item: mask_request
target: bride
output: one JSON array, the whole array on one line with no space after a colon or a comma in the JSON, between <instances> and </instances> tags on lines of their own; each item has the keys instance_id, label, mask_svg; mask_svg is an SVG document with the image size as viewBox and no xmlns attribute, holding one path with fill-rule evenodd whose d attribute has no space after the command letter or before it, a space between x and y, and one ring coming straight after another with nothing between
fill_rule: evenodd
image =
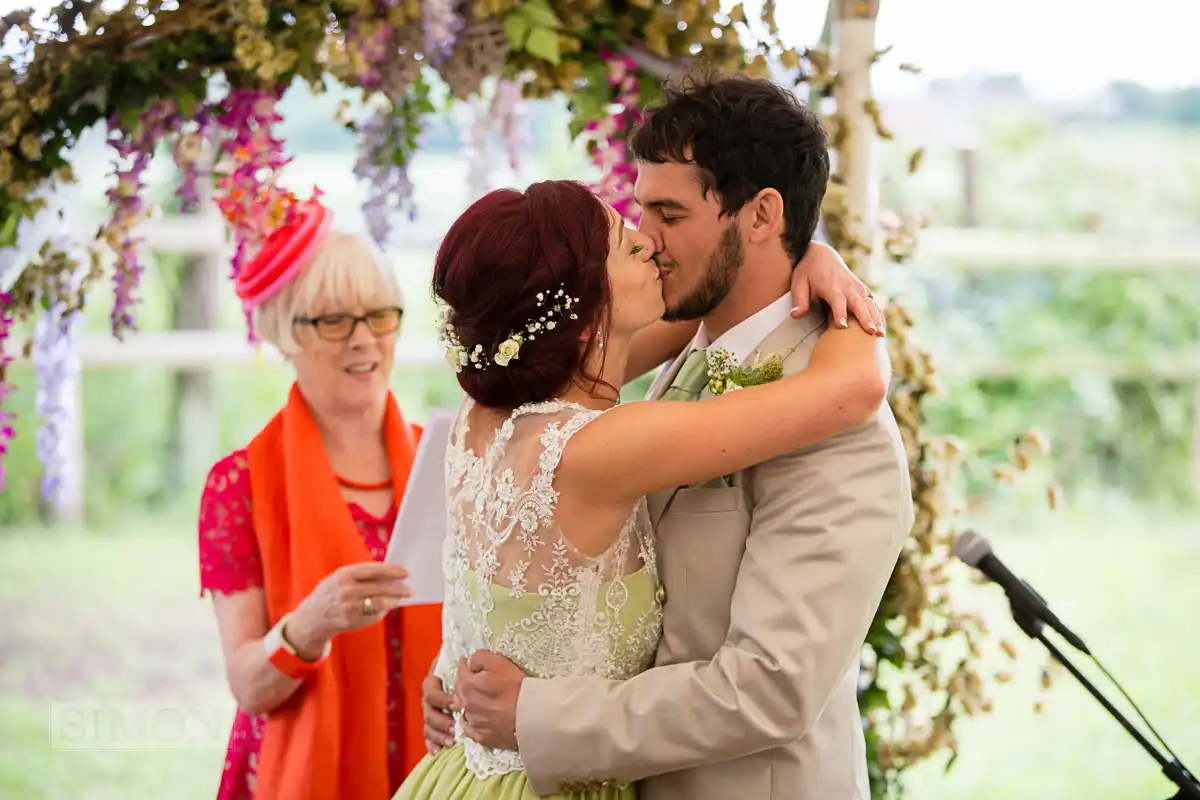
<instances>
[{"instance_id":1,"label":"bride","mask_svg":"<svg viewBox=\"0 0 1200 800\"><path fill-rule=\"evenodd\" d=\"M662 600L655 547L644 496L649 492L714 479L822 440L867 421L883 399L857 365L874 370L874 337L856 327L832 329L820 339L805 370L792 376L702 402L645 402L617 405L635 337L664 316L662 285L649 238L625 226L617 214L578 182L547 180L524 191L496 190L475 203L452 225L437 256L432 289L447 308L443 328L449 359L467 396L456 415L446 460L450 527L443 554L446 584L442 649L434 671L451 692L460 662L480 649L496 650L536 677L595 674L624 680L650 667L661 632ZM518 752L486 748L467 737L461 717L456 722L456 744L422 760L397 793L404 800L531 797ZM633 800L634 788L612 786L564 796L597 800Z\"/></svg>"}]
</instances>

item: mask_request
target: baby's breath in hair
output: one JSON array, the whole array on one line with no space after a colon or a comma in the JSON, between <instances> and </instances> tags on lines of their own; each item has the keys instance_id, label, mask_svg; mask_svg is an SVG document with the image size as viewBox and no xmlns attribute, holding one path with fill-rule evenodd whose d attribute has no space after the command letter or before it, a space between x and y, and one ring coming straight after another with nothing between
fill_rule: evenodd
<instances>
[{"instance_id":1,"label":"baby's breath in hair","mask_svg":"<svg viewBox=\"0 0 1200 800\"><path fill-rule=\"evenodd\" d=\"M441 338L446 347L446 361L458 373L469 365L477 369L485 369L490 362L505 368L513 360L519 358L521 346L527 341L534 341L539 333L554 330L564 313L571 320L579 319L574 309L579 305L579 298L569 297L563 283L548 300L546 292L537 292L537 306L541 311L521 328L512 331L498 347L495 353L486 354L482 345L477 343L473 346L463 343L449 316L449 309L443 314L440 330Z\"/></svg>"}]
</instances>

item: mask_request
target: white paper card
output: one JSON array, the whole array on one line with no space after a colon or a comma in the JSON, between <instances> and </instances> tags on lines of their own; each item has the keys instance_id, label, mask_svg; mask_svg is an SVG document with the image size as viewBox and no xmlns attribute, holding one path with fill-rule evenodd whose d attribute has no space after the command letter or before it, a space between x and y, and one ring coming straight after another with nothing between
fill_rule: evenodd
<instances>
[{"instance_id":1,"label":"white paper card","mask_svg":"<svg viewBox=\"0 0 1200 800\"><path fill-rule=\"evenodd\" d=\"M446 535L448 515L445 480L446 451L455 414L435 408L429 413L407 483L385 558L385 562L404 566L410 573L407 582L414 594L400 603L405 606L442 603L444 596L444 577L441 558L443 542Z\"/></svg>"}]
</instances>

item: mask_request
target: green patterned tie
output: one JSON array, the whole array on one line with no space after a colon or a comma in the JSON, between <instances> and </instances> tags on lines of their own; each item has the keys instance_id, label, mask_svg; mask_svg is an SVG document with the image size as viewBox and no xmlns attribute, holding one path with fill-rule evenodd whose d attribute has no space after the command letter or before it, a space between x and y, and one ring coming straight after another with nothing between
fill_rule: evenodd
<instances>
[{"instance_id":1,"label":"green patterned tie","mask_svg":"<svg viewBox=\"0 0 1200 800\"><path fill-rule=\"evenodd\" d=\"M701 393L709 382L706 350L702 349L692 350L672 382L660 399L674 401L693 401L698 400Z\"/></svg>"}]
</instances>

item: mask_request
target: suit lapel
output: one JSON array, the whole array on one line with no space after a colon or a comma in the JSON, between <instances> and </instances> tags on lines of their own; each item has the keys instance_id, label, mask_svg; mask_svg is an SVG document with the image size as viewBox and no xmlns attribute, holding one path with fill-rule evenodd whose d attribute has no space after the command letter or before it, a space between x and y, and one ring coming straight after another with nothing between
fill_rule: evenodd
<instances>
[{"instance_id":1,"label":"suit lapel","mask_svg":"<svg viewBox=\"0 0 1200 800\"><path fill-rule=\"evenodd\" d=\"M792 354L791 352L781 352L795 347L826 322L826 313L823 307L815 307L798 319L789 318L782 323L761 342L755 350L763 359L778 352L785 363ZM754 358L752 354L744 363L752 362Z\"/></svg>"},{"instance_id":2,"label":"suit lapel","mask_svg":"<svg viewBox=\"0 0 1200 800\"><path fill-rule=\"evenodd\" d=\"M772 354L794 348L826 322L827 314L823 305L815 305L808 313L797 319L789 317L774 329L741 363L752 363L757 353L764 358ZM657 526L661 518L669 509L672 500L681 487L652 493L646 497L652 525ZM677 358L670 368L664 372L652 387L651 398L658 400L674 378L692 348L690 344ZM714 397L705 387L698 402ZM784 352L780 354L784 362L791 356L791 352ZM738 476L734 475L734 485L739 484Z\"/></svg>"}]
</instances>

